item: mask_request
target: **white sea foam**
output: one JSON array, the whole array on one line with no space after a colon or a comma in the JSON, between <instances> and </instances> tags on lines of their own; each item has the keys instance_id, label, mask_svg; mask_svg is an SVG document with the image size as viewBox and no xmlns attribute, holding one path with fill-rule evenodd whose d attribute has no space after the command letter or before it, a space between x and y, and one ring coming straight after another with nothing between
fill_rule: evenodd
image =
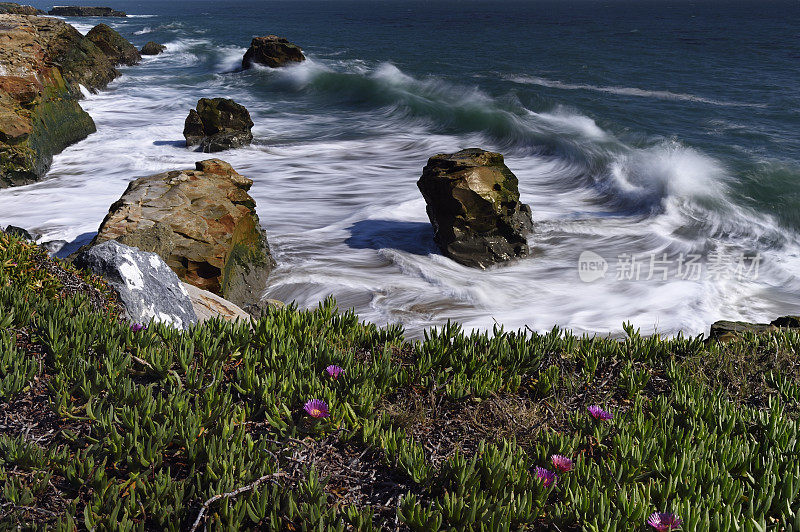
<instances>
[{"instance_id":1,"label":"white sea foam","mask_svg":"<svg viewBox=\"0 0 800 532\"><path fill-rule=\"evenodd\" d=\"M416 79L393 65L314 58L293 67L221 75L240 58L243 48L213 46L202 39L180 39L168 43L163 59L129 70L107 90L81 102L95 120L99 131L55 157L48 179L33 185L0 191L0 224L12 223L46 235L42 240L88 238L132 178L191 166L208 156L181 147L184 118L199 97L226 96L248 107L255 123L255 143L247 148L215 154L255 181L251 190L279 266L271 276L265 295L311 307L330 294L344 307L354 307L362 317L379 323L402 322L415 335L424 327L454 319L470 327L493 327L495 320L509 328L548 330L555 324L581 331L617 332L625 319L646 331L702 333L713 320L724 318L762 320L797 308L793 299L772 296L800 291L795 273L800 265L800 245L773 220L733 204L728 196L726 168L720 161L676 141L652 141L639 148L625 143L579 110L557 107L546 112L533 112L512 101L501 101L474 87L457 86L435 78ZM463 267L439 255L432 241L432 231L416 183L428 156L474 146L501 150L520 182L521 200L532 205L535 227L532 258L482 272ZM618 255L705 253L716 248L765 254L759 282L728 280L617 281L615 263ZM607 277L589 285L578 281L577 257L588 249L601 255L612 264ZM177 79L175 65L186 59L184 53L202 62L202 81ZM336 107L345 98L357 100L357 108ZM543 143L554 149L525 150Z\"/></svg>"},{"instance_id":2,"label":"white sea foam","mask_svg":"<svg viewBox=\"0 0 800 532\"><path fill-rule=\"evenodd\" d=\"M601 86L589 84L563 82L535 76L523 75L516 75L505 78L516 83L537 85L552 88L567 90L587 90L625 96L646 97L667 100L686 101L723 106L764 108L766 104L727 101L687 94L661 90L648 90L631 87Z\"/></svg>"}]
</instances>

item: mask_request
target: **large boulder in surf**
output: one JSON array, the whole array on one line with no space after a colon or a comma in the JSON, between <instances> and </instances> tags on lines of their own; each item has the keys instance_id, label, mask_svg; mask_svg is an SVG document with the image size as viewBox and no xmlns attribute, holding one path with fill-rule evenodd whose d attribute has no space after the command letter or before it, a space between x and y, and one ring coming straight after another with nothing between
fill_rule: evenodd
<instances>
[{"instance_id":1,"label":"large boulder in surf","mask_svg":"<svg viewBox=\"0 0 800 532\"><path fill-rule=\"evenodd\" d=\"M38 9L28 5L21 5L17 3L5 2L0 2L0 14L32 15L45 15L44 11Z\"/></svg>"},{"instance_id":2,"label":"large boulder in surf","mask_svg":"<svg viewBox=\"0 0 800 532\"><path fill-rule=\"evenodd\" d=\"M501 154L474 148L460 151L453 154L440 154L430 158L417 184L427 203L427 212L434 229L434 239L443 253L454 260L467 266L485 268L493 264L527 256L530 251L525 236L532 231L531 211L529 206L519 201L518 180L505 164Z\"/></svg>"},{"instance_id":3,"label":"large boulder in surf","mask_svg":"<svg viewBox=\"0 0 800 532\"><path fill-rule=\"evenodd\" d=\"M95 44L111 61L115 65L135 65L141 61L141 56L137 48L109 26L101 23L94 27L87 33L86 38Z\"/></svg>"},{"instance_id":4,"label":"large boulder in surf","mask_svg":"<svg viewBox=\"0 0 800 532\"><path fill-rule=\"evenodd\" d=\"M199 146L199 150L205 152L216 152L248 145L252 142L253 136L251 130L254 124L247 109L243 106L230 99L218 98L203 98L198 101L196 110L192 109L185 122L184 135L188 146Z\"/></svg>"},{"instance_id":5,"label":"large boulder in surf","mask_svg":"<svg viewBox=\"0 0 800 532\"><path fill-rule=\"evenodd\" d=\"M134 323L147 324L152 320L172 325L178 328L185 328L197 321L197 316L188 293L176 275L158 255L138 250L115 241L108 241L83 251L75 258L74 265L79 268L89 270L102 277L111 285L118 294L128 319Z\"/></svg>"},{"instance_id":6,"label":"large boulder in surf","mask_svg":"<svg viewBox=\"0 0 800 532\"><path fill-rule=\"evenodd\" d=\"M48 171L53 155L95 131L95 125L90 116L81 109L77 99L82 97L81 86L93 91L103 88L118 75L108 57L92 42L60 19L20 15L0 15L0 115L0 188L31 183L41 178Z\"/></svg>"},{"instance_id":7,"label":"large boulder in surf","mask_svg":"<svg viewBox=\"0 0 800 532\"><path fill-rule=\"evenodd\" d=\"M161 53L166 50L166 46L152 41L148 41L140 50L141 55L157 55Z\"/></svg>"},{"instance_id":8,"label":"large boulder in surf","mask_svg":"<svg viewBox=\"0 0 800 532\"><path fill-rule=\"evenodd\" d=\"M259 222L254 199L247 193L253 181L240 175L226 162L216 159L197 162L195 170L173 171L134 180L119 200L112 205L100 228L94 243L112 240L160 255L183 281L219 295L241 307L257 302L266 284L266 280L275 263L270 253L266 235Z\"/></svg>"},{"instance_id":9,"label":"large boulder in surf","mask_svg":"<svg viewBox=\"0 0 800 532\"><path fill-rule=\"evenodd\" d=\"M121 11L115 10L109 7L87 6L54 6L48 13L49 15L69 17L127 17L126 13Z\"/></svg>"},{"instance_id":10,"label":"large boulder in surf","mask_svg":"<svg viewBox=\"0 0 800 532\"><path fill-rule=\"evenodd\" d=\"M286 39L275 35L270 35L263 37L257 37L252 40L250 47L244 55L242 63L242 68L247 69L251 67L253 63L259 64L274 68L281 67L291 63L295 63L305 61L305 57L300 48Z\"/></svg>"}]
</instances>

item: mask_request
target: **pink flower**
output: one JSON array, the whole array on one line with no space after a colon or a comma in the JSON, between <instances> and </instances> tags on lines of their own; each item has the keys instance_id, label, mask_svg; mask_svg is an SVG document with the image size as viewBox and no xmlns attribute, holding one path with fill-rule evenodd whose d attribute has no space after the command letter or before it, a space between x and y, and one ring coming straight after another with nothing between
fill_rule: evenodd
<instances>
[{"instance_id":1,"label":"pink flower","mask_svg":"<svg viewBox=\"0 0 800 532\"><path fill-rule=\"evenodd\" d=\"M140 323L132 323L130 326L131 331L135 333L143 330L147 328L146 325L144 325Z\"/></svg>"},{"instance_id":2,"label":"pink flower","mask_svg":"<svg viewBox=\"0 0 800 532\"><path fill-rule=\"evenodd\" d=\"M559 472L564 473L571 471L573 468L573 461L565 456L556 454L551 456L551 460L554 466Z\"/></svg>"},{"instance_id":3,"label":"pink flower","mask_svg":"<svg viewBox=\"0 0 800 532\"><path fill-rule=\"evenodd\" d=\"M344 372L343 368L340 367L336 365L329 365L326 369L327 374L334 379L334 380L338 378L340 374Z\"/></svg>"},{"instance_id":4,"label":"pink flower","mask_svg":"<svg viewBox=\"0 0 800 532\"><path fill-rule=\"evenodd\" d=\"M613 417L611 413L603 409L597 405L593 405L588 407L588 411L595 419L604 420L609 420Z\"/></svg>"},{"instance_id":5,"label":"pink flower","mask_svg":"<svg viewBox=\"0 0 800 532\"><path fill-rule=\"evenodd\" d=\"M648 520L647 523L659 532L668 532L674 530L679 529L683 521L673 513L662 513L656 512L651 515Z\"/></svg>"},{"instance_id":6,"label":"pink flower","mask_svg":"<svg viewBox=\"0 0 800 532\"><path fill-rule=\"evenodd\" d=\"M557 483L558 477L555 473L545 468L541 467L536 467L535 472L537 478L543 483L545 487L549 487L554 485Z\"/></svg>"},{"instance_id":7,"label":"pink flower","mask_svg":"<svg viewBox=\"0 0 800 532\"><path fill-rule=\"evenodd\" d=\"M316 418L320 418L329 417L329 412L328 405L324 401L316 399L308 401L304 406L304 410L312 417Z\"/></svg>"}]
</instances>

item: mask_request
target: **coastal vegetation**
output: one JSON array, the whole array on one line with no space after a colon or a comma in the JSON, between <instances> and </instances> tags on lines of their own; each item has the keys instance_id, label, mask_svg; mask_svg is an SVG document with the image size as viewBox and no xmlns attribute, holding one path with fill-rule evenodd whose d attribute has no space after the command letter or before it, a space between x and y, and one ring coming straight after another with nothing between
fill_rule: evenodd
<instances>
[{"instance_id":1,"label":"coastal vegetation","mask_svg":"<svg viewBox=\"0 0 800 532\"><path fill-rule=\"evenodd\" d=\"M800 530L800 462L798 458L799 332L787 329L743 334L725 343L700 338L645 336L627 325L625 338L578 336L557 328L546 334L518 331L467 332L455 323L427 331L420 341L407 340L400 326L376 327L326 301L313 310L271 308L251 323L211 320L183 331L158 324L131 325L121 319L114 295L101 280L47 256L41 247L0 232L0 529L177 530L311 529L666 530L679 524L685 530Z\"/></svg>"}]
</instances>

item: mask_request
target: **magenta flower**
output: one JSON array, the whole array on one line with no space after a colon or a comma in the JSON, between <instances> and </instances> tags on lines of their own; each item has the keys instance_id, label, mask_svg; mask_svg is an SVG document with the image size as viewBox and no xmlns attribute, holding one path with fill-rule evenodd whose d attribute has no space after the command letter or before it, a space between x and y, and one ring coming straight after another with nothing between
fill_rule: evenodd
<instances>
[{"instance_id":1,"label":"magenta flower","mask_svg":"<svg viewBox=\"0 0 800 532\"><path fill-rule=\"evenodd\" d=\"M663 513L655 512L648 519L647 523L659 532L667 532L681 528L682 520L673 513Z\"/></svg>"},{"instance_id":2,"label":"magenta flower","mask_svg":"<svg viewBox=\"0 0 800 532\"><path fill-rule=\"evenodd\" d=\"M536 477L543 483L545 487L549 487L557 483L558 477L555 473L545 468L537 466L535 470Z\"/></svg>"},{"instance_id":3,"label":"magenta flower","mask_svg":"<svg viewBox=\"0 0 800 532\"><path fill-rule=\"evenodd\" d=\"M327 374L334 379L337 379L342 372L343 374L344 369L336 365L329 365L326 369Z\"/></svg>"},{"instance_id":4,"label":"magenta flower","mask_svg":"<svg viewBox=\"0 0 800 532\"><path fill-rule=\"evenodd\" d=\"M329 417L329 412L328 405L324 401L316 399L308 401L304 406L304 410L312 417L316 418L320 418Z\"/></svg>"},{"instance_id":5,"label":"magenta flower","mask_svg":"<svg viewBox=\"0 0 800 532\"><path fill-rule=\"evenodd\" d=\"M139 332L145 329L146 329L146 325L139 323L132 323L130 326L131 331L135 333Z\"/></svg>"},{"instance_id":6,"label":"magenta flower","mask_svg":"<svg viewBox=\"0 0 800 532\"><path fill-rule=\"evenodd\" d=\"M611 413L603 409L597 405L593 405L588 407L588 411L595 419L604 420L609 420L613 417Z\"/></svg>"},{"instance_id":7,"label":"magenta flower","mask_svg":"<svg viewBox=\"0 0 800 532\"><path fill-rule=\"evenodd\" d=\"M573 461L565 456L556 454L551 456L551 460L555 469L562 473L570 472L573 468Z\"/></svg>"}]
</instances>

